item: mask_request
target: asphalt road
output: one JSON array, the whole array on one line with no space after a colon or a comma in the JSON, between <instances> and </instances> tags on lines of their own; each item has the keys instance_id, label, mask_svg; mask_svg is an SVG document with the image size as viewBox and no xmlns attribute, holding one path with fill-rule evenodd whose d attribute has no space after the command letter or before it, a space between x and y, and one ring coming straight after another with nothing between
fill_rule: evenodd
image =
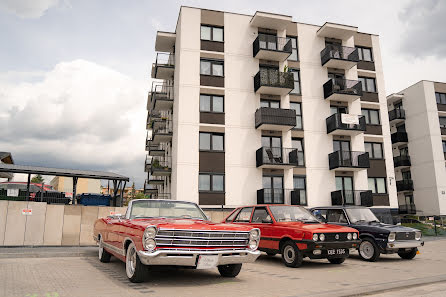
<instances>
[{"instance_id":1,"label":"asphalt road","mask_svg":"<svg viewBox=\"0 0 446 297\"><path fill-rule=\"evenodd\" d=\"M217 270L189 270L159 269L153 272L147 282L140 284L132 284L126 279L124 263L114 259L109 263L100 263L96 256L96 248L0 248L0 296L10 297L19 296L23 297L102 296L227 296L283 296L287 297L298 296L361 296L365 295L378 296L446 296L446 240L429 241L421 250L421 254L411 261L401 259L396 255L384 255L377 263L362 262L355 253L341 265L334 265L325 260L306 260L301 268L287 268L281 262L280 256L270 257L263 255L254 263L244 265L241 274L235 279L221 278Z\"/></svg>"}]
</instances>

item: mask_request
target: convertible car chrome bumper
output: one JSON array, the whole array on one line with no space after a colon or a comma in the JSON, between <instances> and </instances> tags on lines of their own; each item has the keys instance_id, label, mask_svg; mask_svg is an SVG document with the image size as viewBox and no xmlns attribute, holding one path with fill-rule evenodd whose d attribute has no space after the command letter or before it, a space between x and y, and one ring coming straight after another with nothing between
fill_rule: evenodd
<instances>
[{"instance_id":1,"label":"convertible car chrome bumper","mask_svg":"<svg viewBox=\"0 0 446 297\"><path fill-rule=\"evenodd\" d=\"M260 256L260 251L256 250L255 251L247 250L182 250L157 250L153 252L143 251L138 251L138 255L142 263L146 265L164 265L187 266L196 266L198 257L200 255L218 255L219 257L217 265L248 263L254 262Z\"/></svg>"},{"instance_id":2,"label":"convertible car chrome bumper","mask_svg":"<svg viewBox=\"0 0 446 297\"><path fill-rule=\"evenodd\" d=\"M403 248L414 248L422 246L424 246L424 241L420 240L403 240L401 241L396 241L389 243L387 243L387 249L389 250L393 250Z\"/></svg>"}]
</instances>

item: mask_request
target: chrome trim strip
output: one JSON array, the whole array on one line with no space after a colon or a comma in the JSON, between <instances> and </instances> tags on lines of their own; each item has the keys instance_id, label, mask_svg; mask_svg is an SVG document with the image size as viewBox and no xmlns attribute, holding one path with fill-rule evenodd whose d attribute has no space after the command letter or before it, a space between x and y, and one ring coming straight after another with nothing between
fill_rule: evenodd
<instances>
[{"instance_id":1,"label":"chrome trim strip","mask_svg":"<svg viewBox=\"0 0 446 297\"><path fill-rule=\"evenodd\" d=\"M410 240L406 241L396 241L388 243L387 244L387 249L391 249L408 248L412 248L419 247L423 245L423 241L419 240Z\"/></svg>"},{"instance_id":2,"label":"chrome trim strip","mask_svg":"<svg viewBox=\"0 0 446 297\"><path fill-rule=\"evenodd\" d=\"M110 244L103 242L102 241L103 246L108 249L122 256L125 256L125 251L122 249L120 249Z\"/></svg>"}]
</instances>

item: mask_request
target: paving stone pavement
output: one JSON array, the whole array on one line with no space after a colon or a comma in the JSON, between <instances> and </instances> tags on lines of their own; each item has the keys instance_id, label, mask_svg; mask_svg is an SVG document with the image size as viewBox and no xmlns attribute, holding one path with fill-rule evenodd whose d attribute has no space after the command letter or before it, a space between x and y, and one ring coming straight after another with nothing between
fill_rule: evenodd
<instances>
[{"instance_id":1,"label":"paving stone pavement","mask_svg":"<svg viewBox=\"0 0 446 297\"><path fill-rule=\"evenodd\" d=\"M334 265L325 260L306 260L301 268L294 269L285 267L281 262L280 256L270 257L263 255L254 263L244 265L239 277L233 279L220 277L217 270L192 270L158 269L153 272L147 282L140 284L132 284L127 280L124 263L114 258L110 263L100 263L94 252L95 248L80 252L74 257L64 256L62 249L54 250L55 258L45 248L33 249L31 253L24 249L18 253L10 249L0 249L0 297L15 297L110 296L211 296L219 297L236 296L282 296L286 297L303 296L361 296L365 294L375 296L446 296L446 240L428 241L420 250L421 254L411 261L403 260L396 255L384 255L380 261L373 263L361 261L355 253L341 265Z\"/></svg>"}]
</instances>

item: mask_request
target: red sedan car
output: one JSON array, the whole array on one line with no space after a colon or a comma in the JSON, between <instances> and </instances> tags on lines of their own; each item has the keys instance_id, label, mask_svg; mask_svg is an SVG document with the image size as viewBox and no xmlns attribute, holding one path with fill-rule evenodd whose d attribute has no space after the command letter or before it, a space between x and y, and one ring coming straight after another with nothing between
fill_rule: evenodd
<instances>
[{"instance_id":1,"label":"red sedan car","mask_svg":"<svg viewBox=\"0 0 446 297\"><path fill-rule=\"evenodd\" d=\"M259 250L266 252L269 255L282 254L282 258L285 265L289 267L299 267L302 263L304 257L308 257L311 259L320 259L325 258L334 264L341 264L349 255L349 248L357 248L360 242L358 231L352 228L341 226L322 223L315 218L311 213L304 208L299 206L283 205L258 205L238 208L231 213L224 221L224 223L236 224L260 229L261 234Z\"/></svg>"},{"instance_id":2,"label":"red sedan car","mask_svg":"<svg viewBox=\"0 0 446 297\"><path fill-rule=\"evenodd\" d=\"M139 199L130 201L125 217L120 215L99 219L94 223L94 237L99 245L99 258L101 262L109 262L112 255L126 263L126 274L131 282L143 282L148 274L148 266L159 265L164 265L202 269L208 269L217 267L221 275L225 277L234 277L238 275L243 263L254 262L261 253L257 250L260 239L260 233L258 229L250 226L242 226L212 223L195 203L167 200Z\"/></svg>"}]
</instances>

